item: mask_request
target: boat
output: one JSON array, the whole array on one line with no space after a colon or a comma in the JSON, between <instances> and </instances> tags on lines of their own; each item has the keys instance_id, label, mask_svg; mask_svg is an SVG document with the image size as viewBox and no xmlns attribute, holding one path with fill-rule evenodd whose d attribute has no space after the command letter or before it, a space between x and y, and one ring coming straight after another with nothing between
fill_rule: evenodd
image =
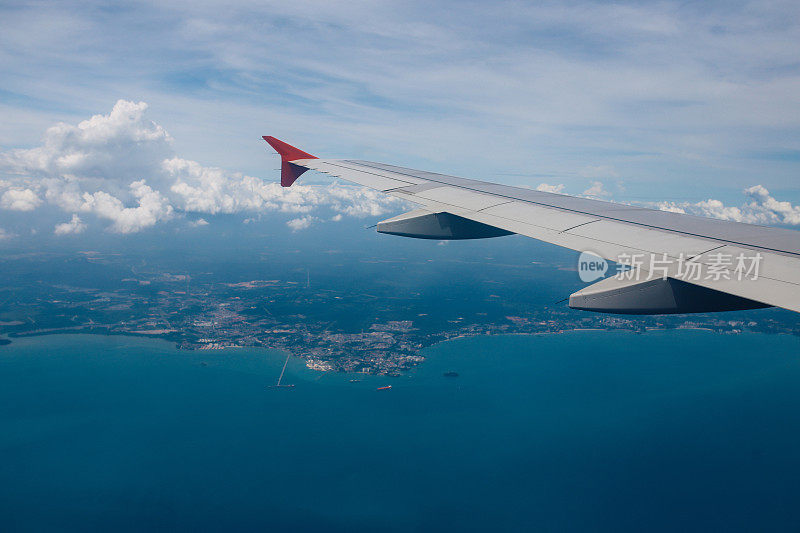
<instances>
[{"instance_id":1,"label":"boat","mask_svg":"<svg viewBox=\"0 0 800 533\"><path fill-rule=\"evenodd\" d=\"M389 385L385 386L379 387L375 390L388 390L392 388L392 385Z\"/></svg>"}]
</instances>

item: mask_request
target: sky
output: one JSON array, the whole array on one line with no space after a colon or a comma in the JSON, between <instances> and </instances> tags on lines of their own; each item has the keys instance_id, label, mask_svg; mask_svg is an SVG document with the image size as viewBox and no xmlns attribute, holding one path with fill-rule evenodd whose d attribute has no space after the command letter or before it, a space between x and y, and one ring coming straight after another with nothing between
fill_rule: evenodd
<instances>
[{"instance_id":1,"label":"sky","mask_svg":"<svg viewBox=\"0 0 800 533\"><path fill-rule=\"evenodd\" d=\"M42 234L72 240L98 231L121 236L167 227L180 231L210 231L221 216L247 223L274 216L298 236L316 226L352 218L371 223L406 206L377 193L347 186L308 172L291 190L278 187L278 159L260 138L271 134L318 156L366 159L516 185L762 224L800 226L800 5L796 2L343 2L195 2L2 2L0 14L0 244Z\"/></svg>"}]
</instances>

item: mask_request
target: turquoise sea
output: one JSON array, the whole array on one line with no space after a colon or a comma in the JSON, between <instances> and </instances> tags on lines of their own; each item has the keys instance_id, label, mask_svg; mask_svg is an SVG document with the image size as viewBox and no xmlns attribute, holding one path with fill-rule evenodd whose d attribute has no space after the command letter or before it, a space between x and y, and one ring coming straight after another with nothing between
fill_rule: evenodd
<instances>
[{"instance_id":1,"label":"turquoise sea","mask_svg":"<svg viewBox=\"0 0 800 533\"><path fill-rule=\"evenodd\" d=\"M165 342L138 338L79 335L16 339L0 351L0 530L141 531L145 530L374 531L798 531L800 521L800 338L754 334L720 335L698 331L648 333L584 332L546 336L479 337L445 342L426 350L427 362L399 378L326 374L306 369L302 360L291 358L284 379L293 389L268 388L280 372L286 354L260 349L184 352Z\"/></svg>"}]
</instances>

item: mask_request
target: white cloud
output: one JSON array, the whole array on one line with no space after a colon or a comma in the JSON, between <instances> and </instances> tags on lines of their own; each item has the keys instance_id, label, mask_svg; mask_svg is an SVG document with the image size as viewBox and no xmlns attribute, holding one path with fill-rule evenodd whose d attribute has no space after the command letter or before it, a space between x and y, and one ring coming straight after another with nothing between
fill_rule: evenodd
<instances>
[{"instance_id":1,"label":"white cloud","mask_svg":"<svg viewBox=\"0 0 800 533\"><path fill-rule=\"evenodd\" d=\"M200 227L209 225L209 222L202 218L197 219L197 220L190 222L190 225L194 227Z\"/></svg>"},{"instance_id":2,"label":"white cloud","mask_svg":"<svg viewBox=\"0 0 800 533\"><path fill-rule=\"evenodd\" d=\"M196 162L177 158L171 158L163 162L163 167L174 184L169 189L175 205L183 211L213 214L222 213L277 211L288 213L308 213L321 207L327 207L341 214L358 217L381 215L403 204L397 199L372 190L344 185L336 182L326 186L311 186L296 184L288 188L282 187L276 181L268 182L241 173L227 172L221 169L203 166Z\"/></svg>"},{"instance_id":3,"label":"white cloud","mask_svg":"<svg viewBox=\"0 0 800 533\"><path fill-rule=\"evenodd\" d=\"M602 182L598 181L594 181L590 187L583 192L583 195L593 198L607 198L611 196L611 193L605 190Z\"/></svg>"},{"instance_id":4,"label":"white cloud","mask_svg":"<svg viewBox=\"0 0 800 533\"><path fill-rule=\"evenodd\" d=\"M308 216L303 216L305 217L295 218L287 221L286 225L290 228L295 232L309 228L310 226L318 220L316 217Z\"/></svg>"},{"instance_id":5,"label":"white cloud","mask_svg":"<svg viewBox=\"0 0 800 533\"><path fill-rule=\"evenodd\" d=\"M777 200L770 195L768 190L763 185L758 185L747 188L744 192L754 200L748 206L752 212L761 214L761 221L765 223L778 222L785 224L797 225L800 224L800 206L794 206L789 202Z\"/></svg>"},{"instance_id":6,"label":"white cloud","mask_svg":"<svg viewBox=\"0 0 800 533\"><path fill-rule=\"evenodd\" d=\"M326 186L297 185L285 189L275 181L266 182L262 179L201 164L175 155L172 138L164 128L146 118L147 104L119 100L108 115L97 115L75 126L62 123L47 129L41 146L27 150L17 149L0 154L0 170L9 178L0 183L6 190L0 198L0 206L7 209L32 210L42 205L41 193L48 203L68 212L92 213L111 222L107 229L119 233L133 233L184 214L222 214L275 212L307 214L319 209L333 210L335 214L360 217L381 215L402 205L400 200L371 190L334 183ZM299 230L302 223L293 221L291 227Z\"/></svg>"},{"instance_id":7,"label":"white cloud","mask_svg":"<svg viewBox=\"0 0 800 533\"><path fill-rule=\"evenodd\" d=\"M681 207L674 202L665 201L655 203L655 207L660 210L674 213L685 214L686 212L685 208Z\"/></svg>"},{"instance_id":8,"label":"white cloud","mask_svg":"<svg viewBox=\"0 0 800 533\"><path fill-rule=\"evenodd\" d=\"M11 210L24 211L31 211L41 205L42 201L36 193L30 189L10 189L5 191L0 199L0 207Z\"/></svg>"},{"instance_id":9,"label":"white cloud","mask_svg":"<svg viewBox=\"0 0 800 533\"><path fill-rule=\"evenodd\" d=\"M93 213L112 222L111 230L118 233L133 233L154 225L160 221L172 219L173 213L173 208L164 196L147 185L143 180L131 183L130 187L134 197L138 200L138 205L134 207L125 207L119 199L103 191L99 191L92 194L83 193L83 203L80 207L80 211Z\"/></svg>"},{"instance_id":10,"label":"white cloud","mask_svg":"<svg viewBox=\"0 0 800 533\"><path fill-rule=\"evenodd\" d=\"M407 161L412 154L441 166L435 170L481 176L501 162L513 167L535 160L554 171L579 168L586 164L613 165L646 178L692 183L705 167L708 184L721 167L741 186L765 161L745 154L791 151L800 125L800 84L796 51L799 33L798 2L679 2L672 0L631 4L593 1L468 3L440 2L251 2L231 0L222 11L214 2L143 3L123 17L113 17L89 4L35 3L11 4L2 11L4 89L38 104L4 108L0 144L30 143L39 133L45 116L68 114L78 106L97 106L122 87L133 94L150 94L184 131L169 129L214 164L256 172L264 156L248 144L265 124L334 153L389 155L381 160ZM770 176L787 184L796 178L797 164L771 164ZM85 72L102 64L104 73L86 84ZM580 149L579 162L558 164ZM630 160L649 160L631 171ZM126 178L130 181L153 178L143 174ZM298 41L297 28L309 29ZM22 125L25 141L17 140Z\"/></svg>"},{"instance_id":11,"label":"white cloud","mask_svg":"<svg viewBox=\"0 0 800 533\"><path fill-rule=\"evenodd\" d=\"M13 234L2 228L0 228L0 241L8 240L14 237L14 234Z\"/></svg>"},{"instance_id":12,"label":"white cloud","mask_svg":"<svg viewBox=\"0 0 800 533\"><path fill-rule=\"evenodd\" d=\"M82 222L80 218L77 214L73 214L71 220L67 222L58 224L54 227L54 234L58 235L79 234L83 232L86 228L86 224Z\"/></svg>"},{"instance_id":13,"label":"white cloud","mask_svg":"<svg viewBox=\"0 0 800 533\"><path fill-rule=\"evenodd\" d=\"M536 188L537 191L547 192L552 193L556 193L560 194L564 190L565 186L564 184L551 185L546 183L540 183Z\"/></svg>"},{"instance_id":14,"label":"white cloud","mask_svg":"<svg viewBox=\"0 0 800 533\"><path fill-rule=\"evenodd\" d=\"M789 202L776 200L763 185L757 185L747 188L743 191L751 200L740 206L726 206L722 201L715 199L710 199L694 203L688 202L659 202L652 205L661 210L679 213L687 213L732 221L759 224L773 224L800 225L800 206L793 205Z\"/></svg>"},{"instance_id":15,"label":"white cloud","mask_svg":"<svg viewBox=\"0 0 800 533\"><path fill-rule=\"evenodd\" d=\"M147 104L119 100L108 114L94 116L75 125L60 123L46 130L41 146L30 149L17 149L0 153L0 207L11 210L30 211L50 205L72 214L92 214L83 225L97 219L107 221L109 232L132 233L178 217L196 218L200 215L239 214L251 219L272 211L294 215L287 225L296 231L325 220L336 221L344 216L376 217L404 207L402 201L375 191L334 182L323 186L296 184L290 188L281 188L276 179L267 181L239 172L233 172L180 157L175 152L173 139L164 128L147 118ZM731 220L769 224L800 224L800 207L773 198L765 187L757 185L744 190L750 201L741 206L727 206L715 198L695 203L662 202L656 206L660 209L698 214ZM617 172L610 166L585 167L581 174L613 177ZM611 197L601 181L595 181L583 194L595 198ZM536 190L560 193L565 185L541 183Z\"/></svg>"},{"instance_id":16,"label":"white cloud","mask_svg":"<svg viewBox=\"0 0 800 533\"><path fill-rule=\"evenodd\" d=\"M740 208L736 207L728 207L724 205L722 201L714 199L709 199L707 200L698 202L689 208L694 210L705 216L724 220L737 221L744 221L745 216Z\"/></svg>"},{"instance_id":17,"label":"white cloud","mask_svg":"<svg viewBox=\"0 0 800 533\"><path fill-rule=\"evenodd\" d=\"M162 127L145 118L144 114L148 107L147 103L118 100L108 115L96 115L75 125L60 123L47 129L41 146L31 149L16 149L1 155L0 162L16 171L44 177L64 177L68 179L85 181L95 179L103 181L109 180L130 181L153 175L161 161L171 153L171 138Z\"/></svg>"},{"instance_id":18,"label":"white cloud","mask_svg":"<svg viewBox=\"0 0 800 533\"><path fill-rule=\"evenodd\" d=\"M325 189L327 196L326 200L334 210L342 214L362 218L370 216L381 216L390 210L405 206L406 203L396 198L371 189L342 186L339 182L335 182Z\"/></svg>"}]
</instances>

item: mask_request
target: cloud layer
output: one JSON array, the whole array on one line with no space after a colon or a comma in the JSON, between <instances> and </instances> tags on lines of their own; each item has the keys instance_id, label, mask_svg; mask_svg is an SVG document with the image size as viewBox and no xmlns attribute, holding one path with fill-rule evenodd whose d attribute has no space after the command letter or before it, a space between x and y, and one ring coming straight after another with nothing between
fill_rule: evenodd
<instances>
[{"instance_id":1,"label":"cloud layer","mask_svg":"<svg viewBox=\"0 0 800 533\"><path fill-rule=\"evenodd\" d=\"M204 166L197 162L178 157L173 149L174 141L163 127L146 118L147 104L119 100L109 114L94 116L76 125L60 123L47 129L41 145L30 149L18 149L0 153L0 171L5 177L0 183L0 209L26 211L53 206L72 215L70 222L57 225L54 232L58 235L81 233L86 227L83 216L106 221L106 229L118 233L133 233L190 214L216 215L221 214L279 212L303 215L318 209L327 209L339 215L362 217L381 215L400 206L400 202L370 190L349 187L336 183L326 186L310 186L298 185L288 188L237 172ZM306 215L289 223L293 230L301 230L320 219Z\"/></svg>"},{"instance_id":2,"label":"cloud layer","mask_svg":"<svg viewBox=\"0 0 800 533\"><path fill-rule=\"evenodd\" d=\"M290 188L283 188L276 182L201 164L178 156L174 150L175 141L163 127L147 118L147 103L119 100L108 114L94 116L77 124L59 123L47 129L39 147L0 152L0 211L27 213L42 209L55 209L70 215L69 221L56 224L52 232L57 235L79 235L94 223L101 223L106 230L117 233L135 233L163 222L185 219L188 226L197 227L208 224L202 215L241 214L249 218L265 213L283 213L290 217L286 224L293 231L300 231L324 220L337 221L344 217L376 217L404 207L400 201L372 190L347 186L337 182L322 186L296 184ZM754 185L743 190L748 200L740 206L725 205L721 200L709 199L698 202L658 202L651 205L660 209L749 223L800 225L800 207L774 198L763 185ZM607 200L611 195L595 176L615 176L613 169L602 167L587 167L580 172L590 184L582 195ZM565 185L541 183L537 190L560 193L565 191ZM8 240L14 236L10 231L3 231L0 238Z\"/></svg>"},{"instance_id":3,"label":"cloud layer","mask_svg":"<svg viewBox=\"0 0 800 533\"><path fill-rule=\"evenodd\" d=\"M726 206L721 200L711 199L698 202L661 202L654 204L657 208L667 211L681 213L686 213L739 222L770 225L800 225L800 206L793 205L789 202L776 200L763 185L757 185L746 188L743 192L750 199L741 206Z\"/></svg>"},{"instance_id":4,"label":"cloud layer","mask_svg":"<svg viewBox=\"0 0 800 533\"><path fill-rule=\"evenodd\" d=\"M607 180L613 175L641 182L643 190L667 196L673 185L744 188L756 180L773 190L796 190L800 156L800 64L796 57L800 34L800 3L792 0L687 2L676 0L633 2L572 1L422 2L351 2L250 0L160 2L144 0L108 8L107 2L66 0L61 2L6 2L0 5L0 69L2 73L0 146L32 146L44 128L58 119L73 123L110 106L109 95L145 100L158 109L158 118L181 142L180 157L259 175L264 155L251 149L253 138L275 132L323 154L381 160L477 178L494 178L493 172L516 173L533 170L542 174Z\"/></svg>"},{"instance_id":5,"label":"cloud layer","mask_svg":"<svg viewBox=\"0 0 800 533\"><path fill-rule=\"evenodd\" d=\"M749 199L741 206L730 206L717 199L709 199L697 202L679 202L671 201L649 202L621 202L631 205L641 205L665 211L684 214L690 214L744 223L768 225L784 225L789 226L800 225L800 206L794 205L790 202L776 200L763 185L755 185L742 190L743 194ZM606 190L604 184L600 181L593 181L590 187L580 195L591 199L611 200L612 194ZM553 185L542 182L536 189L543 192L562 193L566 188L564 184Z\"/></svg>"},{"instance_id":6,"label":"cloud layer","mask_svg":"<svg viewBox=\"0 0 800 533\"><path fill-rule=\"evenodd\" d=\"M174 152L175 141L163 127L147 118L147 103L119 100L108 114L94 116L75 125L60 123L46 129L41 145L28 149L16 149L0 153L0 212L30 212L40 209L58 209L72 218L54 226L55 235L77 235L98 221L109 231L122 234L135 233L160 223L188 218L187 225L197 227L207 224L202 215L241 214L249 218L266 212L283 213L290 217L286 224L293 231L300 231L324 220L339 221L343 216L376 217L404 206L399 200L368 189L347 186L338 182L323 186L297 184L290 188L283 188L275 181L267 181L239 172L204 166L198 162L180 157ZM716 199L693 202L659 202L652 205L660 209L751 223L800 225L800 207L774 198L763 185L754 185L743 190L748 200L741 206L729 206ZM597 176L614 176L612 168L591 167L581 171L590 184L583 196L606 199L612 197ZM537 190L560 193L566 189L564 184L541 183ZM1 237L8 240L13 235L5 230Z\"/></svg>"}]
</instances>

